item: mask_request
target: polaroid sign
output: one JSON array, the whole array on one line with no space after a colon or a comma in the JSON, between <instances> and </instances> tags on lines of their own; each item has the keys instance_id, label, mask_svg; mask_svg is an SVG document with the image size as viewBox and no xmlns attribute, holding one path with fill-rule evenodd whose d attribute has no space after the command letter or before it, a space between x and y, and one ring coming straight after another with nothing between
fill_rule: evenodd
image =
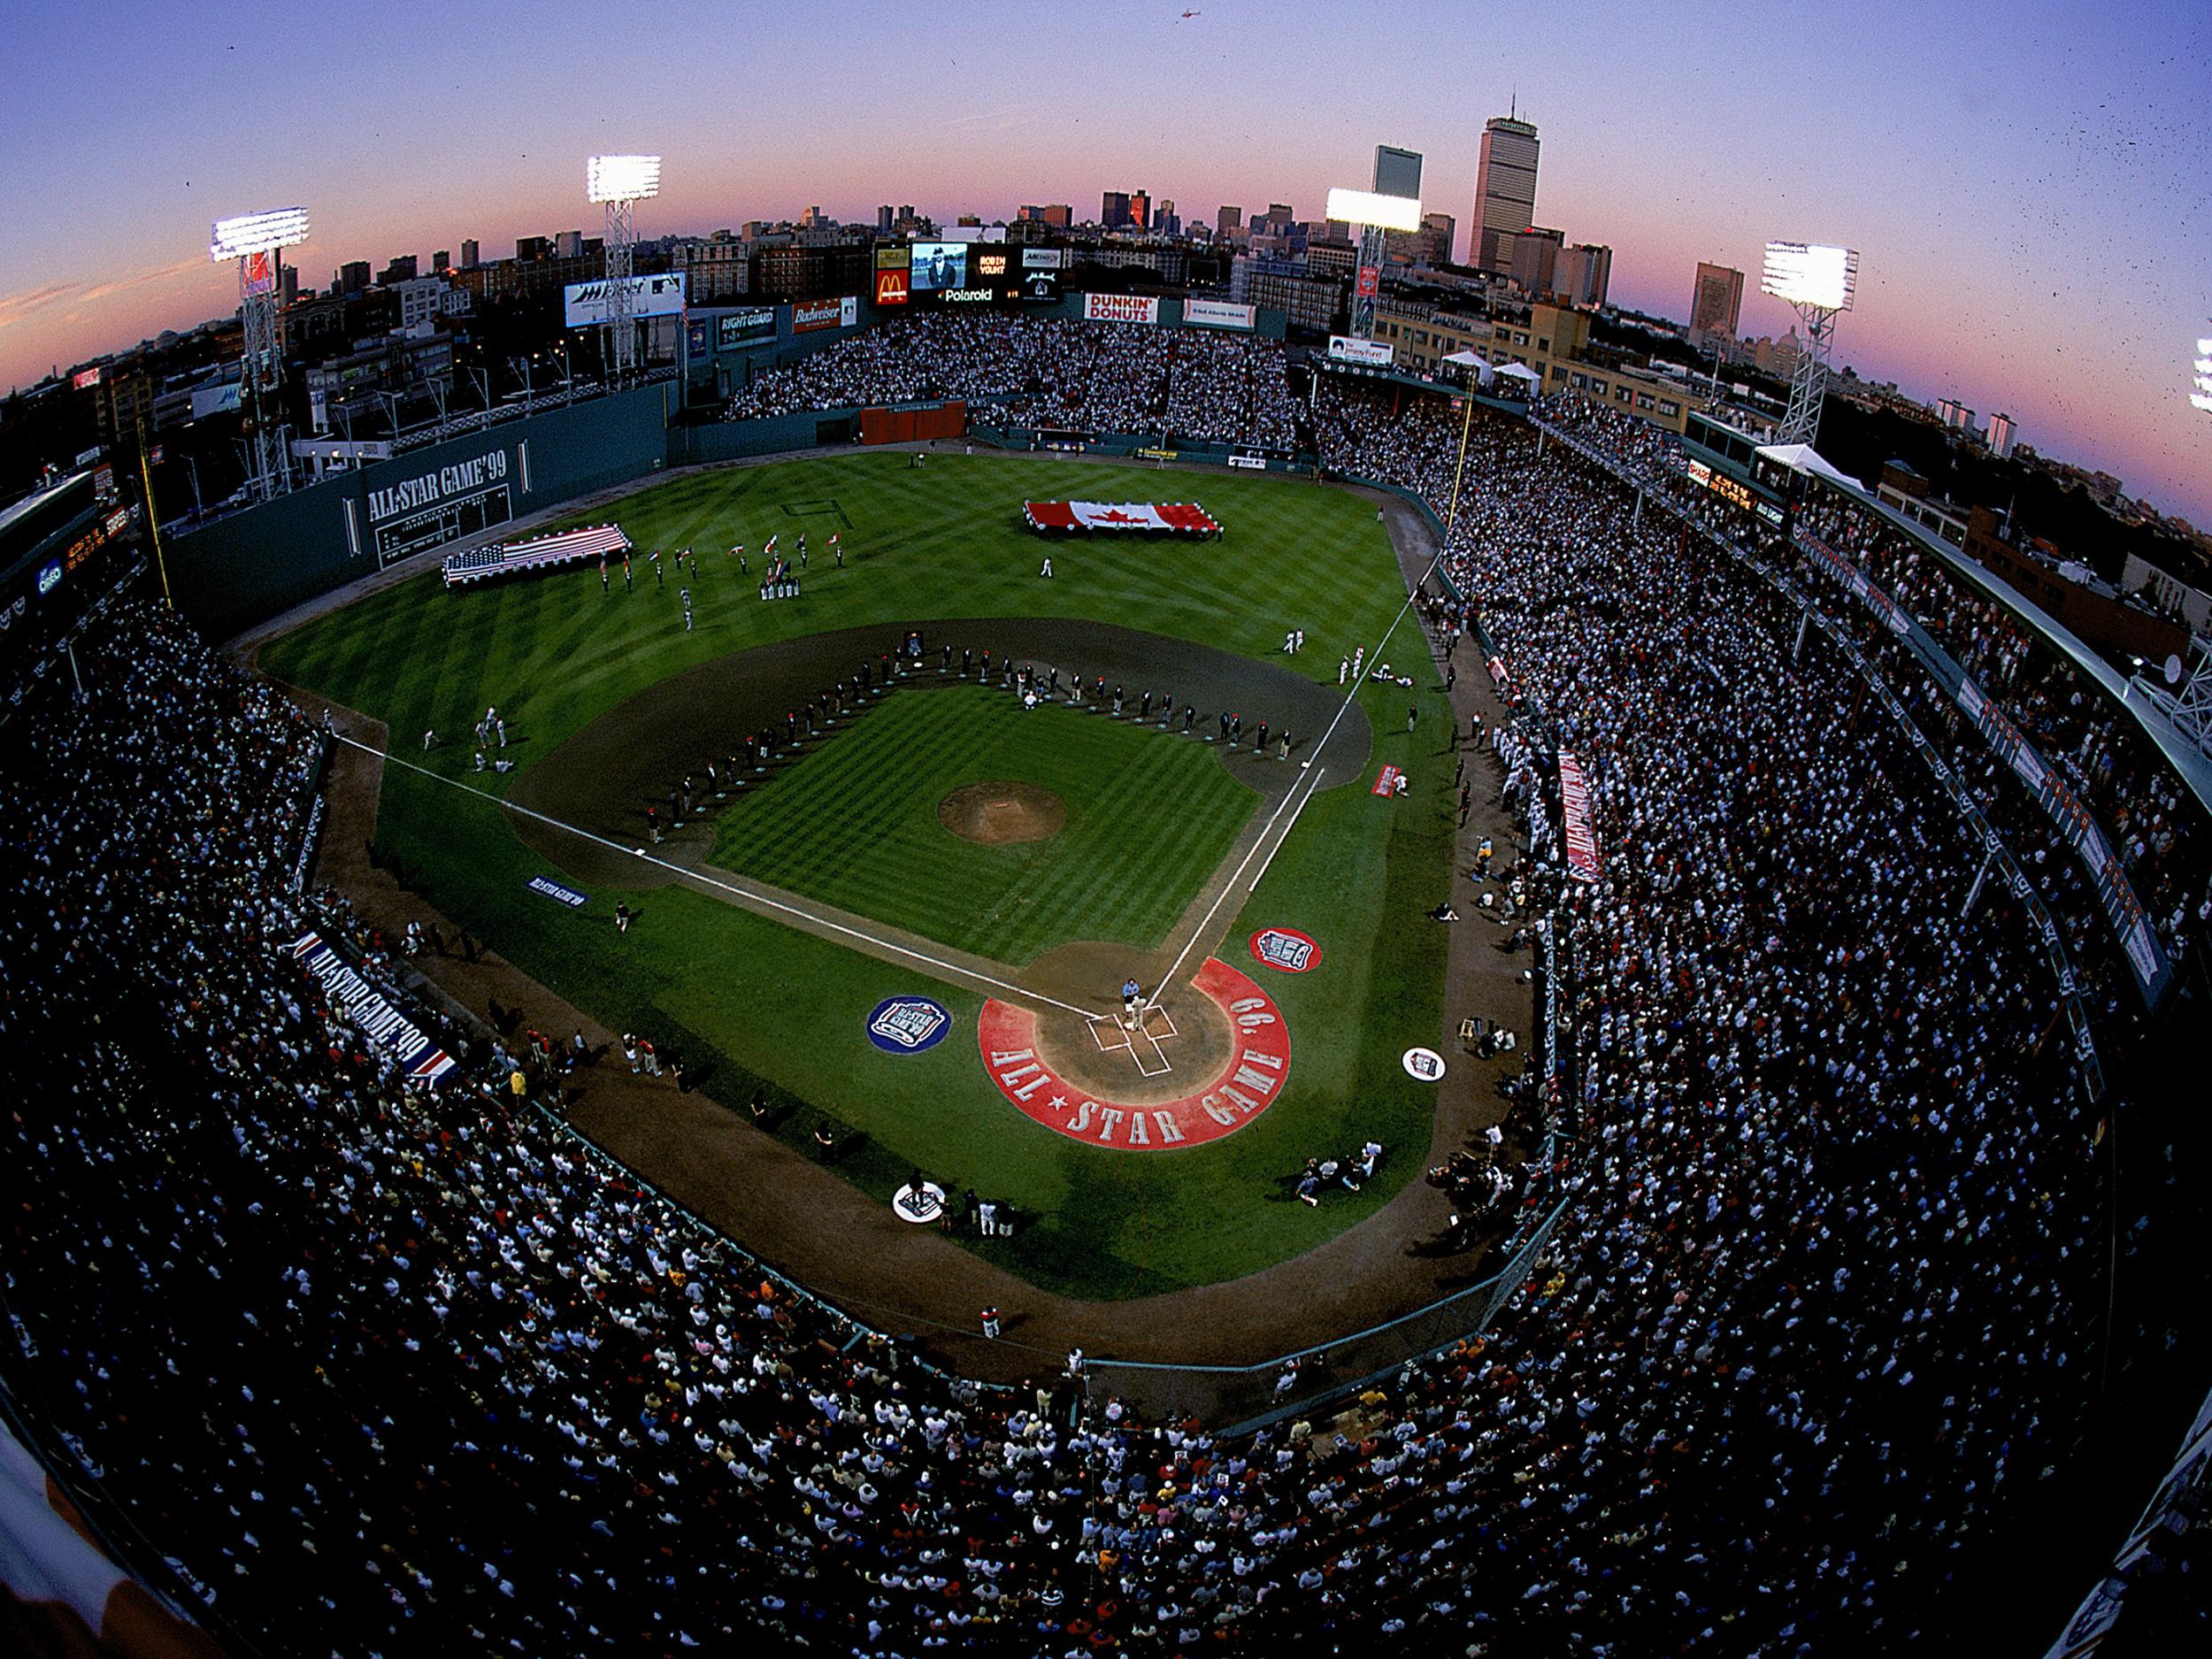
<instances>
[{"instance_id":1,"label":"polaroid sign","mask_svg":"<svg viewBox=\"0 0 2212 1659\"><path fill-rule=\"evenodd\" d=\"M1086 293L1083 318L1087 320L1157 325L1160 302L1156 297L1109 294Z\"/></svg>"},{"instance_id":2,"label":"polaroid sign","mask_svg":"<svg viewBox=\"0 0 2212 1659\"><path fill-rule=\"evenodd\" d=\"M629 314L633 319L681 314L685 308L684 278L680 273L671 273L629 278L627 283ZM609 303L611 283L603 280L569 285L564 289L565 326L577 327L602 325L609 321Z\"/></svg>"}]
</instances>

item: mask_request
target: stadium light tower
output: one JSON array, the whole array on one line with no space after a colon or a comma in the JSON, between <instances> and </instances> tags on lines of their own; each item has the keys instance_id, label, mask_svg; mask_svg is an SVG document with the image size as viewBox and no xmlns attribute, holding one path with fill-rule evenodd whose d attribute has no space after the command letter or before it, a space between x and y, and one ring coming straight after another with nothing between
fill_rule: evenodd
<instances>
[{"instance_id":1,"label":"stadium light tower","mask_svg":"<svg viewBox=\"0 0 2212 1659\"><path fill-rule=\"evenodd\" d=\"M1351 338L1370 339L1373 334L1380 270L1385 256L1385 233L1390 230L1417 231L1421 227L1421 204L1417 197L1400 196L1347 188L1332 188L1327 195L1326 217L1361 227L1357 269L1348 329Z\"/></svg>"},{"instance_id":2,"label":"stadium light tower","mask_svg":"<svg viewBox=\"0 0 2212 1659\"><path fill-rule=\"evenodd\" d=\"M2212 413L2212 337L2197 341L2197 354L2194 363L2194 388L2189 396L2193 407L2200 411Z\"/></svg>"},{"instance_id":3,"label":"stadium light tower","mask_svg":"<svg viewBox=\"0 0 2212 1659\"><path fill-rule=\"evenodd\" d=\"M588 157L587 171L588 201L604 204L603 271L606 290L606 320L614 342L609 376L616 387L626 384L634 366L635 343L632 320L632 257L634 237L634 210L635 202L658 195L661 159L658 156L605 155Z\"/></svg>"},{"instance_id":4,"label":"stadium light tower","mask_svg":"<svg viewBox=\"0 0 2212 1659\"><path fill-rule=\"evenodd\" d=\"M1762 292L1789 303L1807 329L1808 345L1797 356L1793 373L1790 402L1775 441L1779 444L1816 443L1836 316L1853 307L1859 257L1855 250L1771 241L1765 247Z\"/></svg>"},{"instance_id":5,"label":"stadium light tower","mask_svg":"<svg viewBox=\"0 0 2212 1659\"><path fill-rule=\"evenodd\" d=\"M265 500L288 491L291 473L282 449L274 402L280 365L276 328L280 249L305 242L309 227L305 210L295 207L245 215L213 223L210 253L215 264L237 259L240 277L240 312L243 341L241 393L250 432L250 489L256 499Z\"/></svg>"}]
</instances>

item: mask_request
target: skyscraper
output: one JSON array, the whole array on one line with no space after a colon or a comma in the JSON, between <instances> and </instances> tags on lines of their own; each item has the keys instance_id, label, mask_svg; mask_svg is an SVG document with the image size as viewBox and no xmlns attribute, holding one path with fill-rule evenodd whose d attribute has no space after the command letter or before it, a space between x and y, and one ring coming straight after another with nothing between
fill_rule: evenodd
<instances>
[{"instance_id":1,"label":"skyscraper","mask_svg":"<svg viewBox=\"0 0 2212 1659\"><path fill-rule=\"evenodd\" d=\"M1481 270L1502 275L1511 273L1511 238L1533 224L1540 147L1536 126L1511 117L1492 118L1486 124L1480 144L1474 206L1473 263Z\"/></svg>"},{"instance_id":2,"label":"skyscraper","mask_svg":"<svg viewBox=\"0 0 2212 1659\"><path fill-rule=\"evenodd\" d=\"M1131 223L1131 200L1126 192L1107 191L1102 193L1101 220L1102 227L1109 231L1122 228Z\"/></svg>"},{"instance_id":3,"label":"skyscraper","mask_svg":"<svg viewBox=\"0 0 2212 1659\"><path fill-rule=\"evenodd\" d=\"M1567 303L1577 307L1601 307L1606 303L1609 281L1611 249L1605 245L1576 244L1563 249L1557 257L1555 282L1555 292Z\"/></svg>"},{"instance_id":4,"label":"skyscraper","mask_svg":"<svg viewBox=\"0 0 2212 1659\"><path fill-rule=\"evenodd\" d=\"M1513 280L1527 294L1539 299L1552 295L1556 285L1557 265L1563 242L1563 234L1559 229L1532 227L1507 241L1509 271Z\"/></svg>"},{"instance_id":5,"label":"skyscraper","mask_svg":"<svg viewBox=\"0 0 2212 1659\"><path fill-rule=\"evenodd\" d=\"M1372 189L1377 194L1418 199L1420 193L1423 158L1419 152L1379 144L1376 150Z\"/></svg>"},{"instance_id":6,"label":"skyscraper","mask_svg":"<svg viewBox=\"0 0 2212 1659\"><path fill-rule=\"evenodd\" d=\"M877 231L879 235L887 236L891 235L894 219L893 208L888 204L879 204L877 212Z\"/></svg>"},{"instance_id":7,"label":"skyscraper","mask_svg":"<svg viewBox=\"0 0 2212 1659\"><path fill-rule=\"evenodd\" d=\"M1224 204L1217 211L1216 226L1217 236L1226 239L1242 228L1244 212L1240 207Z\"/></svg>"},{"instance_id":8,"label":"skyscraper","mask_svg":"<svg viewBox=\"0 0 2212 1659\"><path fill-rule=\"evenodd\" d=\"M1697 266L1689 328L1694 337L1718 331L1733 339L1738 331L1744 279L1741 270L1701 262Z\"/></svg>"}]
</instances>

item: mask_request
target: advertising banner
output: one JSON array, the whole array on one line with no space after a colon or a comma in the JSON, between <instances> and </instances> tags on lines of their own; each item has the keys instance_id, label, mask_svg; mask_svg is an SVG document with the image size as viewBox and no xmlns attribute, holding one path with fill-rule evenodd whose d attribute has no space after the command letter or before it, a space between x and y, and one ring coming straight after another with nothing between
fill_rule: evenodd
<instances>
[{"instance_id":1,"label":"advertising banner","mask_svg":"<svg viewBox=\"0 0 2212 1659\"><path fill-rule=\"evenodd\" d=\"M1025 271L1057 270L1063 267L1064 250L1057 248L1025 247L1021 253L1021 268Z\"/></svg>"},{"instance_id":2,"label":"advertising banner","mask_svg":"<svg viewBox=\"0 0 2212 1659\"><path fill-rule=\"evenodd\" d=\"M754 307L727 313L716 318L716 342L718 349L729 349L749 342L773 339L775 333L775 313L772 307Z\"/></svg>"},{"instance_id":3,"label":"advertising banner","mask_svg":"<svg viewBox=\"0 0 2212 1659\"><path fill-rule=\"evenodd\" d=\"M667 273L628 278L629 313L634 318L682 314L685 307L684 279L681 273ZM571 327L588 326L607 322L610 284L605 280L567 286L564 288L565 326Z\"/></svg>"},{"instance_id":4,"label":"advertising banner","mask_svg":"<svg viewBox=\"0 0 2212 1659\"><path fill-rule=\"evenodd\" d=\"M1248 304L1236 304L1211 300L1190 299L1184 302L1183 319L1186 325L1245 330L1250 330L1256 326L1256 308Z\"/></svg>"},{"instance_id":5,"label":"advertising banner","mask_svg":"<svg viewBox=\"0 0 2212 1659\"><path fill-rule=\"evenodd\" d=\"M2108 920L2147 1003L2155 1007L2173 982L2174 970L2127 876L2093 815L2063 775L2054 770L1945 649L1856 566L1814 536L1800 533L1797 544L1826 573L1844 585L1890 630L1947 692L1982 736L1994 757L2011 769L2085 867Z\"/></svg>"},{"instance_id":6,"label":"advertising banner","mask_svg":"<svg viewBox=\"0 0 2212 1659\"><path fill-rule=\"evenodd\" d=\"M1328 355L1337 360L1367 366L1387 367L1394 361L1394 349L1389 342L1338 335L1330 335Z\"/></svg>"},{"instance_id":7,"label":"advertising banner","mask_svg":"<svg viewBox=\"0 0 2212 1659\"><path fill-rule=\"evenodd\" d=\"M311 933L290 947L290 953L320 985L334 1008L343 1011L367 1039L393 1056L403 1068L408 1082L434 1087L457 1064L437 1044L389 1002L316 933Z\"/></svg>"},{"instance_id":8,"label":"advertising banner","mask_svg":"<svg viewBox=\"0 0 2212 1659\"><path fill-rule=\"evenodd\" d=\"M1570 872L1575 879L1586 882L1599 880L1601 871L1596 841L1591 826L1587 782L1578 757L1563 749L1558 757L1565 848Z\"/></svg>"},{"instance_id":9,"label":"advertising banner","mask_svg":"<svg viewBox=\"0 0 2212 1659\"><path fill-rule=\"evenodd\" d=\"M902 268L879 268L875 274L874 303L878 307L903 306L910 302L910 276L908 271Z\"/></svg>"},{"instance_id":10,"label":"advertising banner","mask_svg":"<svg viewBox=\"0 0 2212 1659\"><path fill-rule=\"evenodd\" d=\"M855 326L857 322L857 301L853 296L797 303L793 307L792 326L795 334L840 326Z\"/></svg>"},{"instance_id":11,"label":"advertising banner","mask_svg":"<svg viewBox=\"0 0 2212 1659\"><path fill-rule=\"evenodd\" d=\"M1110 294L1086 293L1085 297L1084 320L1133 323L1155 325L1158 323L1159 302L1156 297Z\"/></svg>"}]
</instances>

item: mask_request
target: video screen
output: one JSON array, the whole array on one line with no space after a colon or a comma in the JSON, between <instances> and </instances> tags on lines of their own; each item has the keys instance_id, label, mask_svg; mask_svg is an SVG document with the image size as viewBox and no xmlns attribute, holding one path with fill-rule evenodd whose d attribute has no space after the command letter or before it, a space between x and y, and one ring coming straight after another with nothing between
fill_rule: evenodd
<instances>
[{"instance_id":1,"label":"video screen","mask_svg":"<svg viewBox=\"0 0 2212 1659\"><path fill-rule=\"evenodd\" d=\"M917 294L968 288L969 245L964 243L917 242L912 245L911 269L911 290Z\"/></svg>"}]
</instances>

